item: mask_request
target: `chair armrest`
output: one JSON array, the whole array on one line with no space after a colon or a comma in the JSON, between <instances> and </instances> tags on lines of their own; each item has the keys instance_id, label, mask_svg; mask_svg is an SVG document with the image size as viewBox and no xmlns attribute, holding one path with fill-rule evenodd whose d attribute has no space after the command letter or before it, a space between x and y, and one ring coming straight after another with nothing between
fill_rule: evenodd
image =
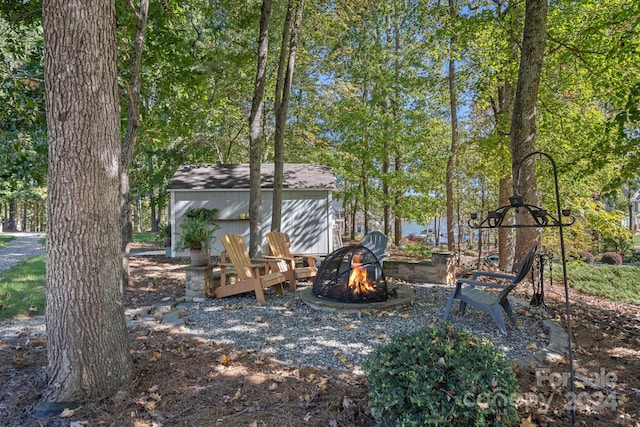
<instances>
[{"instance_id":1,"label":"chair armrest","mask_svg":"<svg viewBox=\"0 0 640 427\"><path fill-rule=\"evenodd\" d=\"M466 284L472 287L483 287L496 288L501 289L506 287L509 285L504 285L488 282L479 281L468 279L458 279L457 281L457 285Z\"/></svg>"},{"instance_id":2,"label":"chair armrest","mask_svg":"<svg viewBox=\"0 0 640 427\"><path fill-rule=\"evenodd\" d=\"M281 260L292 261L296 258L284 257L280 257L265 255L264 258L264 260L268 261L277 260Z\"/></svg>"},{"instance_id":3,"label":"chair armrest","mask_svg":"<svg viewBox=\"0 0 640 427\"><path fill-rule=\"evenodd\" d=\"M479 277L489 277L505 279L509 279L513 280L516 276L514 275L499 273L489 272L477 271L473 273L472 278L471 280L475 280Z\"/></svg>"},{"instance_id":4,"label":"chair armrest","mask_svg":"<svg viewBox=\"0 0 640 427\"><path fill-rule=\"evenodd\" d=\"M263 266L256 264L239 264L225 263L221 263L217 265L228 267L242 267L255 268L259 268Z\"/></svg>"}]
</instances>

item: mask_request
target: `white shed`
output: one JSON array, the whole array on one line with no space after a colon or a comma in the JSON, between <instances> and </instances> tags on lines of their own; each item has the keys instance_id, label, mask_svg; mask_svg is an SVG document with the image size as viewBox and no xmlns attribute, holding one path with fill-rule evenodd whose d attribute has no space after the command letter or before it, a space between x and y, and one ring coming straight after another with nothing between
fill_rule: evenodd
<instances>
[{"instance_id":1,"label":"white shed","mask_svg":"<svg viewBox=\"0 0 640 427\"><path fill-rule=\"evenodd\" d=\"M171 257L188 256L188 251L177 251L180 234L180 225L188 208L214 208L219 211L215 222L221 227L215 234L216 238L211 248L211 255L219 255L224 248L218 238L224 234L241 234L249 244L249 194L250 172L248 164L198 164L200 165L181 165L169 182L171 217ZM294 253L329 253L333 251L332 235L334 222L332 212L332 192L335 188L334 176L329 167L325 165L305 164L284 164L283 199L281 231L290 234ZM271 226L274 168L274 164L262 164L261 169L261 218L263 234L269 231ZM266 249L266 239L263 238L262 249Z\"/></svg>"}]
</instances>

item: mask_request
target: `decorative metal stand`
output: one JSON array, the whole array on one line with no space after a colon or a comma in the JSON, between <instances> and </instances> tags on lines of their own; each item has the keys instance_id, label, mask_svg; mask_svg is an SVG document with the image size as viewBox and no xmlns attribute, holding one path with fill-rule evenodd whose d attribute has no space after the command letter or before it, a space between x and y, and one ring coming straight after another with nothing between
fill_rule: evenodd
<instances>
[{"instance_id":1,"label":"decorative metal stand","mask_svg":"<svg viewBox=\"0 0 640 427\"><path fill-rule=\"evenodd\" d=\"M510 204L488 212L486 218L479 218L478 213L472 213L468 225L473 228L480 229L509 228L534 228L557 227L559 232L565 294L565 313L567 325L570 383L571 401L570 406L571 410L572 426L575 425L575 375L573 363L571 321L568 286L565 248L563 232L563 227L573 225L575 218L568 209L561 209L558 180L557 169L555 162L551 156L541 151L536 151L526 155L519 164L517 170L517 176L513 186L514 194L509 198ZM536 155L545 158L552 164L557 212L554 216L546 210L537 206L524 203L524 197L518 193L520 178L521 168L529 158ZM511 224L505 224L504 220L512 209L517 213L528 212L533 221L532 223Z\"/></svg>"}]
</instances>

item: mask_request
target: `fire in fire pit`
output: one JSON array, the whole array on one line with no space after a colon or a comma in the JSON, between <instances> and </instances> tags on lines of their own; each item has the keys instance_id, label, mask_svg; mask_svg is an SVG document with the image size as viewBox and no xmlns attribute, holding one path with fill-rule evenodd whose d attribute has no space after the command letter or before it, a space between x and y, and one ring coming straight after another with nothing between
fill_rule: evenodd
<instances>
[{"instance_id":1,"label":"fire in fire pit","mask_svg":"<svg viewBox=\"0 0 640 427\"><path fill-rule=\"evenodd\" d=\"M348 303L359 302L363 303L387 301L388 297L387 285L382 268L375 255L366 247L359 245L351 245L339 249L331 254L322 262L313 285L312 293L317 297Z\"/></svg>"}]
</instances>

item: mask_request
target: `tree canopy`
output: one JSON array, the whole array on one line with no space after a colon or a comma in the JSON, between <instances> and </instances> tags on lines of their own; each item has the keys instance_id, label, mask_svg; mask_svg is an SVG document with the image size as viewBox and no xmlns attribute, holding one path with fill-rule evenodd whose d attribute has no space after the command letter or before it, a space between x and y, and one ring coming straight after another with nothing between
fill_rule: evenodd
<instances>
[{"instance_id":1,"label":"tree canopy","mask_svg":"<svg viewBox=\"0 0 640 427\"><path fill-rule=\"evenodd\" d=\"M395 219L414 220L425 225L445 212L446 170L451 142L451 118L447 64L453 58L459 99L457 105L459 150L453 171L456 224L464 228L468 212L499 204L500 182L511 175L510 122L517 79L525 15L524 2L487 0L441 2L428 0L366 1L306 2L297 42L296 71L292 79L284 143L284 162L322 162L332 166L340 186L335 197L342 200L349 218L362 215L368 228L379 228L392 233L391 224ZM141 198L146 206L155 205L158 217L168 202L164 186L180 163L249 163L249 121L254 85L261 2L187 0L183 2L150 2L142 65L140 127L131 169L131 198ZM598 203L606 202L615 211L624 185L636 181L640 164L638 146L640 115L640 69L638 62L640 5L633 0L581 1L562 0L549 4L546 25L546 42L536 106L536 149L550 153L559 165L563 197L583 222L584 229L603 228ZM3 2L0 29L5 36L0 43L0 97L5 107L0 112L0 197L6 219L11 205L45 197L47 152L42 61L42 29L38 2ZM287 4L273 4L269 36L262 124L262 162L274 162L276 73ZM127 1L117 1L120 89L129 78L128 62L136 26ZM543 204L551 193L549 180L542 176L538 185ZM145 227L150 227L149 213L144 213ZM123 107L123 133L128 121Z\"/></svg>"}]
</instances>

